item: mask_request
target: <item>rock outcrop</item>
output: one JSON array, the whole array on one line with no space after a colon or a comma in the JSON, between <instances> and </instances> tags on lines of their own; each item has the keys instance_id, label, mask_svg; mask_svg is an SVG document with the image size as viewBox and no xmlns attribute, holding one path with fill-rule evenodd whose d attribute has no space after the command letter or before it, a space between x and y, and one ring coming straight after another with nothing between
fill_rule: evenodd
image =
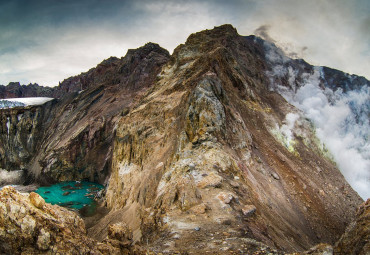
<instances>
[{"instance_id":1,"label":"rock outcrop","mask_svg":"<svg viewBox=\"0 0 370 255\"><path fill-rule=\"evenodd\" d=\"M24 194L18 193L13 187L7 186L0 190L0 253L3 254L97 254L120 254L120 249L114 247L107 243L100 243L86 236L86 232L83 220L77 216L77 214L57 205L53 205L47 204L37 193Z\"/></svg>"}]
</instances>

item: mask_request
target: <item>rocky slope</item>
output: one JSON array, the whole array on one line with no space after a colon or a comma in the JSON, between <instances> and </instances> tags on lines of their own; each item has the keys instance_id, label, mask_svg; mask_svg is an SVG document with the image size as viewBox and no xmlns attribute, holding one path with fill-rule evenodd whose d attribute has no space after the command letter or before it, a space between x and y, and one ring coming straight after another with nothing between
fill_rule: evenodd
<instances>
[{"instance_id":1,"label":"rocky slope","mask_svg":"<svg viewBox=\"0 0 370 255\"><path fill-rule=\"evenodd\" d=\"M44 116L35 148L25 159L14 156L29 145L21 139L23 123L14 139L19 142L17 150L2 157L0 163L11 169L25 168L35 181L45 183L75 179L87 179L107 184L105 203L110 212L88 230L89 236L102 242L109 235L109 225L125 222L132 231L132 240L151 252L223 253L242 252L247 254L292 252L306 250L319 243L335 243L355 216L357 207L362 201L345 180L322 143L317 139L313 125L293 106L271 88L273 83L294 91L293 83L299 86L299 78L314 72L315 68L301 60L281 60L281 56L274 60L265 42L253 36L241 37L231 25L225 25L191 35L184 44L177 47L172 55L155 44L148 44L136 50L130 50L124 58L110 58L88 72L66 80L59 86L66 95L53 105ZM339 86L347 90L363 84L363 78L355 76L351 77L326 68L321 82L323 87L332 87L340 80ZM290 113L298 117L293 126L289 139L282 130ZM274 72L280 60L287 70L292 69L297 73L295 83L290 82L289 73ZM12 125L16 127L18 113L3 112L3 119L14 115ZM5 124L0 136L5 139L9 129ZM13 165L4 162L18 162Z\"/></svg>"},{"instance_id":2,"label":"rocky slope","mask_svg":"<svg viewBox=\"0 0 370 255\"><path fill-rule=\"evenodd\" d=\"M272 131L276 123L281 123L286 115L297 110L286 102L281 96L269 90L267 78L264 74L267 68L261 45L248 38L240 37L232 26L222 26L210 31L204 31L190 36L185 44L176 48L169 62L163 69L152 91L140 104L120 120L116 133L111 175L106 198L108 207L112 208L112 215L117 210L122 210L122 219L130 218L134 230L138 225L137 235L148 236L156 226L162 234L156 242L158 250L201 250L236 249L230 244L219 244L222 235L232 238L248 237L259 240L272 247L287 251L306 249L321 241L331 243L335 242L353 217L361 199L348 185L336 167L317 144L315 135L308 121L302 118L296 128L302 130L291 149L283 146ZM135 220L131 219L132 209L137 211Z\"/></svg>"}]
</instances>

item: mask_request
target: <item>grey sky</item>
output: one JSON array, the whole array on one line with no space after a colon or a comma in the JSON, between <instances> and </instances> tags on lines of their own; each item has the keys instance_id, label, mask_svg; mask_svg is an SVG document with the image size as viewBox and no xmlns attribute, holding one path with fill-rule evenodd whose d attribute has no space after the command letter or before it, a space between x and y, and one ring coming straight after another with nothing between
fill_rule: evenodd
<instances>
[{"instance_id":1,"label":"grey sky","mask_svg":"<svg viewBox=\"0 0 370 255\"><path fill-rule=\"evenodd\" d=\"M110 56L122 57L129 48L137 48L150 41L158 43L171 52L178 44L183 43L191 33L226 23L234 25L242 35L253 34L255 30L263 26L265 32L289 53L294 52L312 64L330 66L347 72L362 75L370 79L370 1L366 0L236 0L176 1L120 0L0 0L0 84L7 84L11 81L19 81L25 84L36 82L42 85L54 86L64 79L89 69Z\"/></svg>"}]
</instances>

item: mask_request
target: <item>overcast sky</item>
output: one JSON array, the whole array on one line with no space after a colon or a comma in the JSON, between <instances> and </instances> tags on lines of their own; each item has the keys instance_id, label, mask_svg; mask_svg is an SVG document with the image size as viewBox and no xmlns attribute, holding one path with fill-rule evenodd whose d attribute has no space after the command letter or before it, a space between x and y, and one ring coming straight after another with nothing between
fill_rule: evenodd
<instances>
[{"instance_id":1,"label":"overcast sky","mask_svg":"<svg viewBox=\"0 0 370 255\"><path fill-rule=\"evenodd\" d=\"M172 52L177 45L184 42L191 33L223 24L229 23L236 27L240 35L258 34L268 36L290 53L294 52L313 65L324 65L370 78L370 0L227 0L186 1L112 0L0 0L0 83L5 85L12 81L19 81L24 84L37 82L41 85L54 86L64 79L88 70L110 56L124 57L128 48L137 48L150 41L155 42Z\"/></svg>"}]
</instances>

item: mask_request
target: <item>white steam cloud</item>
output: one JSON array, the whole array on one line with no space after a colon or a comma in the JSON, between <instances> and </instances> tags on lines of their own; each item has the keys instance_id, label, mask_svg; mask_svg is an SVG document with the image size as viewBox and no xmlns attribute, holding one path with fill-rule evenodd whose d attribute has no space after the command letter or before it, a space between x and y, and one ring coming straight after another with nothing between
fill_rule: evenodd
<instances>
[{"instance_id":1,"label":"white steam cloud","mask_svg":"<svg viewBox=\"0 0 370 255\"><path fill-rule=\"evenodd\" d=\"M297 72L291 67L286 65L289 60L280 54L279 50L275 49L268 44L265 44L267 51L266 57L273 65L271 71L267 72L272 83L272 88L279 93L290 103L302 111L306 117L310 119L315 125L318 138L325 144L333 156L339 168L346 179L362 198L366 199L370 197L370 125L369 121L370 109L370 87L365 85L358 89L345 92L340 88L334 91L329 88L320 88L320 79L322 76L322 67L315 67L313 73L305 73L301 75L301 80L298 81ZM273 79L277 77L288 77L288 81L290 88L281 85ZM287 137L292 135L288 124L285 131ZM289 122L287 114L287 123L294 123L295 119L291 117Z\"/></svg>"}]
</instances>

